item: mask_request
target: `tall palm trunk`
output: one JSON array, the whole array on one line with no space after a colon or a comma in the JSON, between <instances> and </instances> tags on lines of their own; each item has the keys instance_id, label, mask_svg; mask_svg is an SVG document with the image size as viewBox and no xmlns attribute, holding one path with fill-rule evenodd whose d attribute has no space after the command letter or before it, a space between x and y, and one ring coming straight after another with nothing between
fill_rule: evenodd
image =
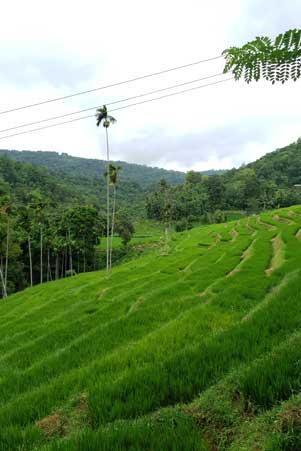
<instances>
[{"instance_id":1,"label":"tall palm trunk","mask_svg":"<svg viewBox=\"0 0 301 451\"><path fill-rule=\"evenodd\" d=\"M109 146L108 131L108 127L105 127L106 131L106 138L107 160L107 227L106 248L106 266L107 272L109 271L110 267L110 216L110 161Z\"/></svg>"},{"instance_id":2,"label":"tall palm trunk","mask_svg":"<svg viewBox=\"0 0 301 451\"><path fill-rule=\"evenodd\" d=\"M61 277L62 279L65 275L64 271L65 263L65 251L63 250L62 254L61 269Z\"/></svg>"},{"instance_id":3,"label":"tall palm trunk","mask_svg":"<svg viewBox=\"0 0 301 451\"><path fill-rule=\"evenodd\" d=\"M47 254L47 283L50 280L52 280L51 268L50 261L50 251L48 247Z\"/></svg>"},{"instance_id":4,"label":"tall palm trunk","mask_svg":"<svg viewBox=\"0 0 301 451\"><path fill-rule=\"evenodd\" d=\"M42 224L40 227L40 283L43 283L43 237Z\"/></svg>"},{"instance_id":5,"label":"tall palm trunk","mask_svg":"<svg viewBox=\"0 0 301 451\"><path fill-rule=\"evenodd\" d=\"M6 298L7 297L7 293L5 281L3 271L3 265L2 258L1 256L0 271L0 277L2 285L2 290L3 298Z\"/></svg>"},{"instance_id":6,"label":"tall palm trunk","mask_svg":"<svg viewBox=\"0 0 301 451\"><path fill-rule=\"evenodd\" d=\"M72 275L73 271L73 259L72 252L71 241L70 228L68 229L69 241L68 239L69 243L69 262L71 274L72 276L73 274Z\"/></svg>"},{"instance_id":7,"label":"tall palm trunk","mask_svg":"<svg viewBox=\"0 0 301 451\"><path fill-rule=\"evenodd\" d=\"M65 253L64 268L64 277L66 277L66 273L68 268L68 249L66 245L65 249ZM67 237L66 240L67 242Z\"/></svg>"},{"instance_id":8,"label":"tall palm trunk","mask_svg":"<svg viewBox=\"0 0 301 451\"><path fill-rule=\"evenodd\" d=\"M5 276L4 274L5 287L7 287L7 282L8 268L9 252L9 248L10 230L10 226L9 217L7 220L7 228L6 245L6 251L5 268Z\"/></svg>"},{"instance_id":9,"label":"tall palm trunk","mask_svg":"<svg viewBox=\"0 0 301 451\"><path fill-rule=\"evenodd\" d=\"M57 252L55 262L55 280L58 280L59 278L59 255Z\"/></svg>"},{"instance_id":10,"label":"tall palm trunk","mask_svg":"<svg viewBox=\"0 0 301 451\"><path fill-rule=\"evenodd\" d=\"M28 234L28 248L29 256L30 272L30 285L32 288L33 284L33 276L32 261L31 244L30 234L29 236Z\"/></svg>"},{"instance_id":11,"label":"tall palm trunk","mask_svg":"<svg viewBox=\"0 0 301 451\"><path fill-rule=\"evenodd\" d=\"M112 264L112 255L113 241L114 233L115 219L116 201L116 187L114 183L113 203L112 220L111 234L110 253L109 265L111 270Z\"/></svg>"}]
</instances>

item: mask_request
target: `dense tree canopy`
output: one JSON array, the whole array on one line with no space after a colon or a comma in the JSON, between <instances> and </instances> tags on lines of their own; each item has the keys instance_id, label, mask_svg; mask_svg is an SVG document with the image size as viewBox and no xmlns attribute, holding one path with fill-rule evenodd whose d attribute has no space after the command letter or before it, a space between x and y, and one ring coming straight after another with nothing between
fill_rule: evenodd
<instances>
[{"instance_id":1,"label":"dense tree canopy","mask_svg":"<svg viewBox=\"0 0 301 451\"><path fill-rule=\"evenodd\" d=\"M219 222L223 216L220 211L239 210L247 212L256 212L271 208L288 206L301 202L301 193L293 185L301 183L301 139L295 143L266 155L255 162L237 169L232 169L220 175L214 175L209 177L193 171L188 172L185 181L182 185L172 186L163 181L160 182L156 191L148 196L146 206L148 217L165 222L166 213L176 223L181 222L181 228L185 222L187 227L195 221L209 222L214 221Z\"/></svg>"},{"instance_id":2,"label":"dense tree canopy","mask_svg":"<svg viewBox=\"0 0 301 451\"><path fill-rule=\"evenodd\" d=\"M46 167L51 173L62 174L71 178L75 177L80 180L99 180L100 176L106 171L106 162L102 160L83 158L71 156L65 153L60 154L56 152L37 151L18 151L1 149L0 156L7 156L18 161L29 163L34 165ZM183 182L185 173L177 171L167 170L160 168L152 168L144 165L115 161L114 164L123 168L122 172L120 175L120 180L124 186L132 184L138 185L140 190L144 191L160 181L161 178L165 178L170 184L177 184ZM100 183L104 184L103 176Z\"/></svg>"},{"instance_id":3,"label":"dense tree canopy","mask_svg":"<svg viewBox=\"0 0 301 451\"><path fill-rule=\"evenodd\" d=\"M75 183L75 179L67 177L57 176L46 169L15 161L3 156L0 160L0 294L4 297L8 294L33 284L71 275L75 273L97 269L103 266L102 256L98 245L104 233L105 219L101 201L97 203L94 196L89 191L85 193L83 187Z\"/></svg>"}]
</instances>

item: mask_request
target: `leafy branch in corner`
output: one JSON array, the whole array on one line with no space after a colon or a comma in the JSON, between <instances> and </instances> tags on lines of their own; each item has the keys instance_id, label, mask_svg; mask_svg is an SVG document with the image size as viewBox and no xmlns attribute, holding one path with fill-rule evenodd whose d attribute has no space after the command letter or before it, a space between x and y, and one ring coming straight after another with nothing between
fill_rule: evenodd
<instances>
[{"instance_id":1,"label":"leafy branch in corner","mask_svg":"<svg viewBox=\"0 0 301 451\"><path fill-rule=\"evenodd\" d=\"M278 82L284 83L290 79L296 81L301 75L301 29L293 29L277 36L274 41L267 37L258 37L254 40L240 47L231 47L223 52L226 61L224 73L233 72L236 81L243 77L247 83L254 80L257 81L263 78L273 83Z\"/></svg>"}]
</instances>

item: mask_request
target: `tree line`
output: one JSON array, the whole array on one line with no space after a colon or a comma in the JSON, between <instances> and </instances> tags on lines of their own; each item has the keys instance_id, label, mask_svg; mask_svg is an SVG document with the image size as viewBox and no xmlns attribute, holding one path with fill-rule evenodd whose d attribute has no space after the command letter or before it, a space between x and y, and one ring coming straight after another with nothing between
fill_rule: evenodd
<instances>
[{"instance_id":1,"label":"tree line","mask_svg":"<svg viewBox=\"0 0 301 451\"><path fill-rule=\"evenodd\" d=\"M233 169L219 175L205 176L200 173L192 171L187 173L184 183L176 186L171 186L163 179L159 184L156 190L148 196L146 204L148 218L159 220L167 224L174 223L178 231L188 228L195 222L221 222L225 220L229 210L240 210L247 213L255 213L268 209L284 207L301 203L301 191L294 185L301 184L301 138L298 141L284 148L268 154L255 162L237 169Z\"/></svg>"},{"instance_id":2,"label":"tree line","mask_svg":"<svg viewBox=\"0 0 301 451\"><path fill-rule=\"evenodd\" d=\"M26 204L16 205L13 199L2 187L0 210L0 271L2 295L4 298L8 294L34 284L61 278L79 272L83 272L94 269L98 266L97 261L96 247L103 232L103 219L95 207L87 206L79 206L63 208L52 208L38 191L33 191L28 194Z\"/></svg>"},{"instance_id":3,"label":"tree line","mask_svg":"<svg viewBox=\"0 0 301 451\"><path fill-rule=\"evenodd\" d=\"M67 183L63 178L61 183L44 169L12 161L7 158L0 158L0 293L4 298L9 294L35 284L53 280L79 273L103 268L105 264L104 252L100 250L100 241L105 235L105 228L106 220L104 208L81 196L79 191L73 191L73 185ZM114 217L111 240L110 261L112 265L112 238L115 232L121 237L125 250L134 231L130 216L125 209L120 207L116 201L116 189L118 168L111 164L109 177L111 182L110 188L113 192L114 199L113 206L114 210L109 213Z\"/></svg>"}]
</instances>

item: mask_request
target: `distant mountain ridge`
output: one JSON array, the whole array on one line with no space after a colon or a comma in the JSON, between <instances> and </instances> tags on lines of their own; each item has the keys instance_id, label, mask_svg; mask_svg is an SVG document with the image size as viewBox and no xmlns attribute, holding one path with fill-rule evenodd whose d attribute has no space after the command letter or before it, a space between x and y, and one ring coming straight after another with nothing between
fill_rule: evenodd
<instances>
[{"instance_id":1,"label":"distant mountain ridge","mask_svg":"<svg viewBox=\"0 0 301 451\"><path fill-rule=\"evenodd\" d=\"M32 151L24 150L20 151L14 150L0 149L0 157L4 155L17 161L45 167L50 171L57 174L61 172L73 176L77 176L87 178L93 178L98 177L105 172L106 165L106 161L102 160L77 157L71 156L65 153L61 153L48 151ZM178 171L125 162L123 161L115 161L116 164L122 166L122 171L120 175L121 181L130 181L138 183L143 189L147 189L156 184L163 178L170 184L175 185L183 183L185 176L185 172ZM201 173L206 175L221 174L224 170L208 170Z\"/></svg>"},{"instance_id":2,"label":"distant mountain ridge","mask_svg":"<svg viewBox=\"0 0 301 451\"><path fill-rule=\"evenodd\" d=\"M77 157L71 156L65 153L61 153L46 151L29 151L25 150L21 151L0 149L0 156L6 156L17 161L45 167L50 171L57 174L61 172L69 175L87 178L97 178L105 172L106 168L106 161L102 160ZM171 184L178 184L183 183L185 176L184 172L170 170L119 161L113 161L118 165L122 166L122 171L120 175L121 181L134 181L140 185L142 189L147 189L152 185L156 184L163 178Z\"/></svg>"}]
</instances>

